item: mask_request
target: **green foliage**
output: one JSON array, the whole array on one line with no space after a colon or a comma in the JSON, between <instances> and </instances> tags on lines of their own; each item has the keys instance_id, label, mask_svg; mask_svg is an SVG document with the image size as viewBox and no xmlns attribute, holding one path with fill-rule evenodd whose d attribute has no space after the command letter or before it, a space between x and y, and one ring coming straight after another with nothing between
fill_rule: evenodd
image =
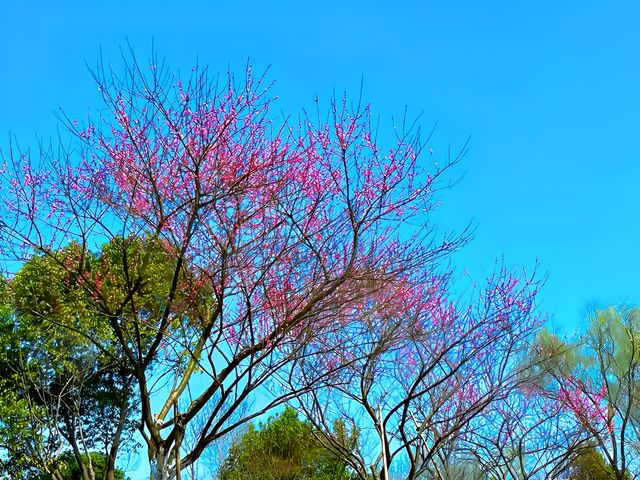
<instances>
[{"instance_id":1,"label":"green foliage","mask_svg":"<svg viewBox=\"0 0 640 480\"><path fill-rule=\"evenodd\" d=\"M69 448L81 433L83 451L108 448L119 428L121 410L127 412L121 442L125 447L133 444L130 440L134 427L132 419L136 411L130 380L131 374L111 330L105 310L99 304L102 295L109 292L110 284L102 292L89 288L85 279L98 276L109 278L109 263L99 256L83 250L75 243L59 251L35 256L26 262L11 281L0 280L0 419L0 472L15 478L29 478L47 471L53 473L69 462L61 461L60 450Z\"/></svg>"},{"instance_id":2,"label":"green foliage","mask_svg":"<svg viewBox=\"0 0 640 480\"><path fill-rule=\"evenodd\" d=\"M348 471L345 464L333 453L321 445L312 426L298 419L297 412L288 406L282 413L271 418L257 429L251 425L238 441L234 442L229 451L229 455L223 463L218 474L219 480L346 480L354 478ZM345 443L355 445L353 434L349 434L344 426L340 425L338 434L344 436Z\"/></svg>"},{"instance_id":3,"label":"green foliage","mask_svg":"<svg viewBox=\"0 0 640 480\"><path fill-rule=\"evenodd\" d=\"M13 382L15 376L16 362L20 346L20 337L16 334L12 314L10 293L7 282L0 277L0 454L0 473L15 479L22 479L31 472L36 471L31 456L31 450L25 439L31 433L38 434L30 423L29 406L27 401L20 396Z\"/></svg>"},{"instance_id":4,"label":"green foliage","mask_svg":"<svg viewBox=\"0 0 640 480\"><path fill-rule=\"evenodd\" d=\"M0 280L0 471L14 478L24 478L34 472L57 471L61 452L68 449L75 436L82 434L84 450L104 450L114 440L123 408L128 414L122 434L129 439L135 428L132 420L137 410L130 380L133 373L122 344L126 345L142 358L158 333L158 321L166 311L169 291L174 281L180 284L172 303L172 322L166 329L190 329L190 309L208 307L212 293L205 288L191 289L196 279L184 267L178 278L174 278L176 260L169 245L153 237L114 237L97 252L91 252L76 242L59 250L42 252L31 257L10 281ZM125 339L116 338L116 329ZM121 446L133 445L124 441Z\"/></svg>"},{"instance_id":5,"label":"green foliage","mask_svg":"<svg viewBox=\"0 0 640 480\"><path fill-rule=\"evenodd\" d=\"M564 375L577 368L584 369L593 364L593 360L589 357L583 355L579 348L579 344L565 341L544 327L538 334L532 363L535 371L539 372L541 367L543 375Z\"/></svg>"},{"instance_id":6,"label":"green foliage","mask_svg":"<svg viewBox=\"0 0 640 480\"><path fill-rule=\"evenodd\" d=\"M40 330L52 330L54 326L63 326L73 333L65 332L71 344L59 345L64 352L76 345L85 345L88 339L104 348L103 352L117 357L120 353L112 344L116 344L108 321L115 319L120 320L126 333L127 325L135 323L136 327L148 330L147 337L155 333L153 325L146 322L147 318L158 317L165 307L166 296L172 282L175 261L168 255L159 240L151 238L128 238L116 237L104 245L99 253L92 253L73 243L59 251L32 257L20 270L11 284L14 294L15 308L22 322Z\"/></svg>"},{"instance_id":7,"label":"green foliage","mask_svg":"<svg viewBox=\"0 0 640 480\"><path fill-rule=\"evenodd\" d=\"M535 349L539 366L539 374L535 380L544 393L564 404L567 420L572 419L574 427L582 430L583 435L592 439L593 445L575 460L571 471L579 472L575 478L595 479L626 478L630 472L640 468L640 381L640 308L609 307L605 309L595 309L590 313L584 332L576 342L568 343L547 332L540 333Z\"/></svg>"},{"instance_id":8,"label":"green foliage","mask_svg":"<svg viewBox=\"0 0 640 480\"><path fill-rule=\"evenodd\" d=\"M626 379L640 361L640 308L619 308L610 307L602 310L596 310L592 317L587 336L587 343L595 356L603 358L606 362L606 366L610 373L619 379ZM623 381L618 383L627 383Z\"/></svg>"},{"instance_id":9,"label":"green foliage","mask_svg":"<svg viewBox=\"0 0 640 480\"><path fill-rule=\"evenodd\" d=\"M164 308L166 299L173 277L175 260L166 252L159 240L152 238L140 238L132 237L128 238L116 237L104 245L96 262L98 266L94 269L92 286L98 286L100 300L104 305L106 310L112 312L123 310L121 315L131 319L143 311L156 317ZM134 293L129 301L130 293Z\"/></svg>"},{"instance_id":10,"label":"green foliage","mask_svg":"<svg viewBox=\"0 0 640 480\"><path fill-rule=\"evenodd\" d=\"M579 454L572 462L569 471L569 478L579 480L616 480L616 476L612 467L606 463L603 457L594 447L590 447ZM628 473L623 477L630 480L631 476Z\"/></svg>"},{"instance_id":11,"label":"green foliage","mask_svg":"<svg viewBox=\"0 0 640 480\"><path fill-rule=\"evenodd\" d=\"M60 477L65 480L82 480L82 473L81 468L72 453L67 452L59 457L57 461L57 471ZM91 464L94 471L96 480L104 478L106 466L106 455L96 452L91 452L88 454L82 454L83 461L86 465ZM32 480L53 480L52 476L48 474L42 474L29 479ZM115 480L125 480L125 473L120 469L116 469L115 474Z\"/></svg>"}]
</instances>

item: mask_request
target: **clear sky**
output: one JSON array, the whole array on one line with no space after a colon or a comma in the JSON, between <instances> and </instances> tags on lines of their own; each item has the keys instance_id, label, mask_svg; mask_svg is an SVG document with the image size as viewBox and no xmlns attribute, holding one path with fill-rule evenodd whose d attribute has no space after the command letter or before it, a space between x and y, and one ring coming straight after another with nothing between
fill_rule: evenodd
<instances>
[{"instance_id":1,"label":"clear sky","mask_svg":"<svg viewBox=\"0 0 640 480\"><path fill-rule=\"evenodd\" d=\"M428 130L438 121L433 148L441 156L450 145L455 151L471 136L469 152L457 172L465 177L453 191L446 193L437 218L443 229L458 229L473 220L477 238L460 255L457 262L478 276L503 254L507 262L531 267L537 258L548 279L541 298L555 325L571 330L579 325L585 305L640 301L640 257L637 252L640 236L640 3L631 0L611 1L572 0L363 2L331 1L316 2L114 1L105 2L3 1L0 13L0 147L6 148L11 131L23 145L35 143L36 134L45 139L55 134L55 111L62 106L71 117L82 117L86 110L98 106L98 96L84 63L95 64L101 47L106 60L119 61L119 49L128 39L141 59L150 53L152 38L159 55L176 68L187 70L197 59L215 71L241 71L249 58L257 71L271 65L269 77L275 81L279 108L294 116L317 96L327 101L333 91L357 93L364 77L364 96L383 119L400 116L407 106L411 115L422 113L421 124Z\"/></svg>"},{"instance_id":2,"label":"clear sky","mask_svg":"<svg viewBox=\"0 0 640 480\"><path fill-rule=\"evenodd\" d=\"M11 131L24 146L55 134L55 111L62 106L72 117L82 117L86 110L98 106L98 96L84 63L95 64L101 47L106 61L119 62L119 48L130 42L140 58L146 58L153 44L168 64L185 71L198 60L215 71L242 71L248 58L258 71L270 65L269 78L275 80L280 109L295 116L317 96L328 100L333 91L357 93L364 77L364 96L383 119L401 116L406 106L411 114L422 114L421 123L427 130L438 122L433 148L442 156L448 147L460 148L471 135L470 151L456 173L465 175L458 187L443 196L443 205L437 217L445 229L458 229L473 220L477 239L460 254L457 261L479 275L503 254L508 264L532 265L536 258L549 277L541 299L556 325L575 329L588 302L602 304L640 301L638 240L640 232L640 161L640 4L633 1L439 1L393 2L296 2L135 1L100 2L6 1L0 14L0 146L5 148Z\"/></svg>"}]
</instances>

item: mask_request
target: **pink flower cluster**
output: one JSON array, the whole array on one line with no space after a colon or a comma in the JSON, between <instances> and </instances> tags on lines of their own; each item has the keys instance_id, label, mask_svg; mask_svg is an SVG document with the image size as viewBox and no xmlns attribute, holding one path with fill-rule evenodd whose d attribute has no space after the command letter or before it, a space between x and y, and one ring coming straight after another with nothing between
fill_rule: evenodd
<instances>
[{"instance_id":1,"label":"pink flower cluster","mask_svg":"<svg viewBox=\"0 0 640 480\"><path fill-rule=\"evenodd\" d=\"M567 409L571 411L582 424L591 429L600 430L602 426L605 426L609 432L613 432L613 423L608 414L608 405L606 397L606 388L603 386L599 391L593 392L588 391L580 382L570 382L560 386L558 393L558 399Z\"/></svg>"}]
</instances>

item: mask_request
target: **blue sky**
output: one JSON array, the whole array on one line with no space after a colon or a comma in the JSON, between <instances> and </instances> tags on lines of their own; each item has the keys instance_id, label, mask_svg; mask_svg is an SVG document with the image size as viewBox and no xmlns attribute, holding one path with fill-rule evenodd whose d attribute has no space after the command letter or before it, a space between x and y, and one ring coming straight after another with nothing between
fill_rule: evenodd
<instances>
[{"instance_id":1,"label":"blue sky","mask_svg":"<svg viewBox=\"0 0 640 480\"><path fill-rule=\"evenodd\" d=\"M177 69L187 70L197 59L215 71L241 71L248 58L258 71L270 66L269 78L276 81L275 93L281 97L277 107L294 116L318 95L327 101L333 91L357 94L363 77L364 95L383 120L401 116L406 106L411 114L422 114L421 125L427 129L438 123L433 145L437 155L462 146L471 135L470 150L457 172L465 177L454 190L445 194L437 218L443 229L459 229L472 220L476 226L476 239L456 259L477 276L503 254L508 264L531 266L537 258L549 277L541 299L556 325L571 329L578 325L587 302L603 304L640 301L640 258L637 254L640 211L640 144L640 64L638 60L640 7L636 2L564 1L471 1L373 2L182 2L46 2L5 2L0 20L0 146L5 147L11 131L24 146L55 134L55 112L60 106L73 117L82 117L86 110L100 105L85 63L95 64L101 47L105 60L119 64L119 49L129 41L142 59L150 53L152 38L159 55Z\"/></svg>"},{"instance_id":2,"label":"blue sky","mask_svg":"<svg viewBox=\"0 0 640 480\"><path fill-rule=\"evenodd\" d=\"M586 305L640 301L638 239L640 235L640 60L640 3L629 1L492 1L348 2L290 2L120 1L105 2L4 2L0 19L0 148L6 148L11 131L23 146L56 134L55 111L61 106L70 116L81 118L88 109L99 107L97 92L84 63L95 64L101 47L105 60L119 63L119 48L129 41L142 59L150 53L152 38L159 55L176 68L187 70L197 59L215 71L241 71L249 58L257 71L270 66L269 78L275 80L279 109L294 115L312 104L316 94L327 103L333 91L357 93L364 77L364 96L383 120L401 116L406 106L413 115L422 113L421 124L427 131L438 121L433 146L437 156L461 147L471 135L469 152L456 173L465 176L455 189L442 195L443 204L436 217L444 229L460 229L471 220L476 227L476 238L455 260L477 277L503 254L507 263L531 267L537 258L548 279L542 294L542 305L558 328L570 331L578 327Z\"/></svg>"}]
</instances>

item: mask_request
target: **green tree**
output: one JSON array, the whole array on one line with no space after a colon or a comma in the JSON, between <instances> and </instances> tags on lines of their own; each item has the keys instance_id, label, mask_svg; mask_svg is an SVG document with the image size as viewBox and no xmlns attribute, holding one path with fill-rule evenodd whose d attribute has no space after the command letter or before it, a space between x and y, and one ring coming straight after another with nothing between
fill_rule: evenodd
<instances>
[{"instance_id":1,"label":"green tree","mask_svg":"<svg viewBox=\"0 0 640 480\"><path fill-rule=\"evenodd\" d=\"M11 281L2 283L2 321L0 333L3 349L0 367L3 371L0 407L0 437L2 444L3 471L18 479L34 472L55 479L67 478L64 469L72 457L82 479L102 478L116 480L116 458L122 444L128 445L134 428L131 418L135 411L130 383L131 374L121 356L105 321L91 307L91 297L95 292L88 291L72 277L106 274L110 263L101 261L100 257L82 251L76 243L54 254L34 256L25 264ZM103 466L101 474L92 460L98 454Z\"/></svg>"},{"instance_id":2,"label":"green tree","mask_svg":"<svg viewBox=\"0 0 640 480\"><path fill-rule=\"evenodd\" d=\"M20 339L15 333L15 328L11 313L9 290L6 280L0 277L0 474L10 478L21 479L39 471L36 464L34 452L31 443L25 441L30 435L33 426L29 422L30 412L28 403L15 388L14 381L16 353L19 349ZM38 438L36 434L32 437Z\"/></svg>"},{"instance_id":3,"label":"green tree","mask_svg":"<svg viewBox=\"0 0 640 480\"><path fill-rule=\"evenodd\" d=\"M577 480L617 480L616 475L612 467L606 463L602 455L593 446L584 450L574 458L568 471L569 478ZM632 477L627 473L624 478L629 479Z\"/></svg>"},{"instance_id":4,"label":"green tree","mask_svg":"<svg viewBox=\"0 0 640 480\"><path fill-rule=\"evenodd\" d=\"M243 435L233 443L218 473L218 479L223 480L344 480L354 478L349 472L346 465L318 442L318 435L322 434L314 430L310 424L299 419L294 409L288 407L280 414L272 417L258 428L250 425ZM356 441L354 433L347 433L347 429L342 425L337 425L336 429L341 429L345 437L345 442L355 448Z\"/></svg>"},{"instance_id":5,"label":"green tree","mask_svg":"<svg viewBox=\"0 0 640 480\"><path fill-rule=\"evenodd\" d=\"M58 458L58 473L56 477L48 474L41 474L31 480L55 480L55 478L61 478L65 480L82 480L82 469L72 453L68 452ZM82 460L85 465L91 464L94 472L96 480L104 479L107 472L108 456L97 452L91 452L87 454L82 454ZM124 471L120 469L115 469L114 476L114 480L125 480L125 476Z\"/></svg>"}]
</instances>

